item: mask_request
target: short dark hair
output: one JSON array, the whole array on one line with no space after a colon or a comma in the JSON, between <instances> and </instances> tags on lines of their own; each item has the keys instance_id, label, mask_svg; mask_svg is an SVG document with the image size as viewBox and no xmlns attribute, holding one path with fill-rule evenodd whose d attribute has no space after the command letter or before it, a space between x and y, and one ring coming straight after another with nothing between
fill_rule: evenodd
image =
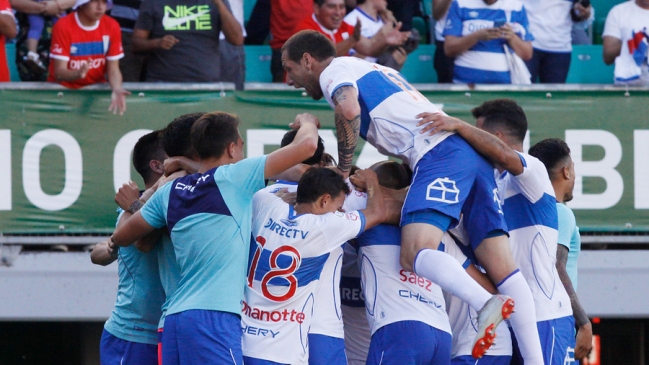
<instances>
[{"instance_id":1,"label":"short dark hair","mask_svg":"<svg viewBox=\"0 0 649 365\"><path fill-rule=\"evenodd\" d=\"M498 130L517 139L520 143L524 141L528 126L527 118L523 110L514 100L508 99L496 99L485 102L471 111L473 115L476 119L482 117L484 118L484 128L492 132Z\"/></svg>"},{"instance_id":2,"label":"short dark hair","mask_svg":"<svg viewBox=\"0 0 649 365\"><path fill-rule=\"evenodd\" d=\"M230 143L237 143L240 136L238 131L239 119L237 115L224 112L213 112L206 113L195 122L191 129L190 133L191 143L199 158L203 159L210 158L217 158L221 157Z\"/></svg>"},{"instance_id":3,"label":"short dark hair","mask_svg":"<svg viewBox=\"0 0 649 365\"><path fill-rule=\"evenodd\" d=\"M323 156L324 150L324 143L321 137L318 135L318 141L317 148L314 154L309 158L301 162L304 164L313 165L320 164ZM288 145L293 142L298 131L299 130L291 130L286 132L281 141L280 147L284 147Z\"/></svg>"},{"instance_id":4,"label":"short dark hair","mask_svg":"<svg viewBox=\"0 0 649 365\"><path fill-rule=\"evenodd\" d=\"M388 188L398 190L407 187L410 183L410 177L405 167L396 161L387 160L376 163L369 168L377 174L378 180L380 185Z\"/></svg>"},{"instance_id":5,"label":"short dark hair","mask_svg":"<svg viewBox=\"0 0 649 365\"><path fill-rule=\"evenodd\" d=\"M334 167L337 166L337 163L334 157L330 154L325 152L325 153L322 154L322 158L320 164L321 166L325 167L330 166Z\"/></svg>"},{"instance_id":6,"label":"short dark hair","mask_svg":"<svg viewBox=\"0 0 649 365\"><path fill-rule=\"evenodd\" d=\"M548 138L550 139L545 139L537 143L530 148L528 153L533 156L539 159L545 166L551 179L553 179L556 173L556 169L560 163L566 160L570 155L570 148L564 141L558 138Z\"/></svg>"},{"instance_id":7,"label":"short dark hair","mask_svg":"<svg viewBox=\"0 0 649 365\"><path fill-rule=\"evenodd\" d=\"M331 169L323 167L312 167L303 174L298 183L296 203L313 203L320 197L325 194L329 194L332 198L336 198L343 192L346 196L351 192L349 187L342 176Z\"/></svg>"},{"instance_id":8,"label":"short dark hair","mask_svg":"<svg viewBox=\"0 0 649 365\"><path fill-rule=\"evenodd\" d=\"M132 157L133 166L146 183L152 176L153 172L148 163L152 160L164 161L165 157L165 153L160 143L160 136L163 131L153 131L141 137L134 146Z\"/></svg>"},{"instance_id":9,"label":"short dark hair","mask_svg":"<svg viewBox=\"0 0 649 365\"><path fill-rule=\"evenodd\" d=\"M308 53L318 61L323 61L332 57L336 57L336 50L332 41L321 33L311 30L302 30L289 38L282 47L282 53L286 52L288 59L294 62L299 63L305 52Z\"/></svg>"},{"instance_id":10,"label":"short dark hair","mask_svg":"<svg viewBox=\"0 0 649 365\"><path fill-rule=\"evenodd\" d=\"M166 127L162 136L162 146L169 157L183 156L189 158L195 153L190 140L190 131L194 122L206 113L204 112L196 112L194 113L185 114L176 118L170 123Z\"/></svg>"}]
</instances>

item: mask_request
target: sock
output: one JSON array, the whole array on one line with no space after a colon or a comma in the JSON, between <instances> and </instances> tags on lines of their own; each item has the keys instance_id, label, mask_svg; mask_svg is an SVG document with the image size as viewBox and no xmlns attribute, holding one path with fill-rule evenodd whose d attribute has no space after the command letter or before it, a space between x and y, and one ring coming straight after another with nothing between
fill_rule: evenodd
<instances>
[{"instance_id":1,"label":"sock","mask_svg":"<svg viewBox=\"0 0 649 365\"><path fill-rule=\"evenodd\" d=\"M507 295L513 299L515 303L515 309L509 320L511 326L515 333L521 355L526 365L543 365L544 363L536 319L535 303L528 285L521 272L517 269L497 285L498 291L502 294Z\"/></svg>"},{"instance_id":2,"label":"sock","mask_svg":"<svg viewBox=\"0 0 649 365\"><path fill-rule=\"evenodd\" d=\"M443 252L430 249L421 249L416 257L413 268L416 274L426 278L437 284L444 290L461 299L467 303L478 312L490 298L493 296L467 274L465 270L455 258Z\"/></svg>"}]
</instances>

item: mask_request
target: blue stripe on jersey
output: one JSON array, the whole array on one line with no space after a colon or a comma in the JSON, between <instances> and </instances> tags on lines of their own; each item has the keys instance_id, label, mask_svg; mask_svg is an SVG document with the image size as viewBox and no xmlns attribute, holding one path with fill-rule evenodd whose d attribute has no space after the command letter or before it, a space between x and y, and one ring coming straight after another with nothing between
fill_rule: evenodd
<instances>
[{"instance_id":1,"label":"blue stripe on jersey","mask_svg":"<svg viewBox=\"0 0 649 365\"><path fill-rule=\"evenodd\" d=\"M367 138L367 134L371 120L371 118L369 114L369 111L366 105L364 100L359 97L359 103L361 110L361 117L360 134L359 132L360 137L364 139L365 141Z\"/></svg>"},{"instance_id":2,"label":"blue stripe on jersey","mask_svg":"<svg viewBox=\"0 0 649 365\"><path fill-rule=\"evenodd\" d=\"M232 215L222 196L219 188L214 180L214 177L217 167L202 174L198 173L176 179L172 184L175 184L170 188L169 203L167 213L167 221L168 231L171 232L176 224L181 220L192 215L203 213L209 213L230 216Z\"/></svg>"},{"instance_id":3,"label":"blue stripe on jersey","mask_svg":"<svg viewBox=\"0 0 649 365\"><path fill-rule=\"evenodd\" d=\"M394 94L404 90L401 88L392 81L381 71L371 71L356 81L357 82L359 93L359 100L363 100L368 112L370 112L385 100ZM369 92L362 92L366 90Z\"/></svg>"},{"instance_id":4,"label":"blue stripe on jersey","mask_svg":"<svg viewBox=\"0 0 649 365\"><path fill-rule=\"evenodd\" d=\"M522 163L525 168L527 167L527 164L525 158L524 159L523 155L519 154L519 157Z\"/></svg>"},{"instance_id":5,"label":"blue stripe on jersey","mask_svg":"<svg viewBox=\"0 0 649 365\"><path fill-rule=\"evenodd\" d=\"M99 41L94 42L72 43L71 48L71 52L70 52L72 56L89 56L104 55L104 47L103 42Z\"/></svg>"},{"instance_id":6,"label":"blue stripe on jersey","mask_svg":"<svg viewBox=\"0 0 649 365\"><path fill-rule=\"evenodd\" d=\"M363 247L377 245L391 245L400 246L401 240L400 227L393 225L381 224L364 232L356 238L359 247Z\"/></svg>"},{"instance_id":7,"label":"blue stripe on jersey","mask_svg":"<svg viewBox=\"0 0 649 365\"><path fill-rule=\"evenodd\" d=\"M342 87L348 86L352 86L353 88L353 84L348 82L346 83L341 83L341 84L336 86L336 88L332 91L331 95L330 95L335 104L335 100L334 96L338 89L339 89Z\"/></svg>"},{"instance_id":8,"label":"blue stripe on jersey","mask_svg":"<svg viewBox=\"0 0 649 365\"><path fill-rule=\"evenodd\" d=\"M506 199L503 208L505 219L510 232L516 229L537 225L541 225L555 229L558 229L558 216L556 208L556 198L546 193L535 203L530 202L523 194L518 194Z\"/></svg>"},{"instance_id":9,"label":"blue stripe on jersey","mask_svg":"<svg viewBox=\"0 0 649 365\"><path fill-rule=\"evenodd\" d=\"M323 266L329 257L329 253L316 257L302 258L300 266L293 274L296 278L298 282L298 286L303 286L308 284L315 280L319 279ZM264 249L261 254L258 263L254 276L254 280L261 281L266 273L271 272L270 263L270 258L272 251ZM294 259L291 255L279 255L277 259L277 264L278 268L286 268L290 266ZM271 279L268 283L275 286L288 286L289 282L279 276Z\"/></svg>"},{"instance_id":10,"label":"blue stripe on jersey","mask_svg":"<svg viewBox=\"0 0 649 365\"><path fill-rule=\"evenodd\" d=\"M454 67L454 79L462 83L474 83L497 84L511 84L510 72L508 71L501 72L475 69L459 66L456 64Z\"/></svg>"}]
</instances>

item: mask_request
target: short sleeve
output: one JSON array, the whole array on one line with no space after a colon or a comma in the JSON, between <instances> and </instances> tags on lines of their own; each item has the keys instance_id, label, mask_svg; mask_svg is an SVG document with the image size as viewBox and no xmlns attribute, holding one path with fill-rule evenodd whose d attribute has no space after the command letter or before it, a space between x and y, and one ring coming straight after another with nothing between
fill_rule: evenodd
<instances>
[{"instance_id":1,"label":"short sleeve","mask_svg":"<svg viewBox=\"0 0 649 365\"><path fill-rule=\"evenodd\" d=\"M69 31L65 28L66 20L68 20L64 18L56 23L52 29L52 33L50 55L51 58L67 61L70 59L70 47L71 41Z\"/></svg>"},{"instance_id":2,"label":"short sleeve","mask_svg":"<svg viewBox=\"0 0 649 365\"><path fill-rule=\"evenodd\" d=\"M217 168L217 174L222 171L223 178L227 179L231 184L237 188L237 193L243 195L252 197L257 191L265 188L264 171L266 160L266 156L261 156L252 158L245 159L234 164L224 166Z\"/></svg>"},{"instance_id":3,"label":"short sleeve","mask_svg":"<svg viewBox=\"0 0 649 365\"><path fill-rule=\"evenodd\" d=\"M571 210L567 207L561 203L557 203L558 223L558 243L566 247L570 250L570 244L576 230L576 220Z\"/></svg>"},{"instance_id":4,"label":"short sleeve","mask_svg":"<svg viewBox=\"0 0 649 365\"><path fill-rule=\"evenodd\" d=\"M145 205L139 210L144 220L150 225L155 228L161 228L167 225L166 216L170 189L173 184L167 184L162 188L157 190Z\"/></svg>"},{"instance_id":5,"label":"short sleeve","mask_svg":"<svg viewBox=\"0 0 649 365\"><path fill-rule=\"evenodd\" d=\"M367 205L367 194L359 191L347 180L349 186L351 191L349 195L347 196L343 205L343 211L351 211L365 209Z\"/></svg>"},{"instance_id":6,"label":"short sleeve","mask_svg":"<svg viewBox=\"0 0 649 365\"><path fill-rule=\"evenodd\" d=\"M11 16L14 20L15 22L15 17L12 10L11 6L8 0L0 0L0 14L3 14Z\"/></svg>"},{"instance_id":7,"label":"short sleeve","mask_svg":"<svg viewBox=\"0 0 649 365\"><path fill-rule=\"evenodd\" d=\"M334 106L332 98L333 94L341 87L346 86L352 86L358 90L355 77L350 71L347 66L342 60L345 59L335 59L331 63L320 75L320 83L323 93L332 107Z\"/></svg>"},{"instance_id":8,"label":"short sleeve","mask_svg":"<svg viewBox=\"0 0 649 365\"><path fill-rule=\"evenodd\" d=\"M347 241L356 237L365 230L365 217L361 211L353 211L344 213L340 212L329 213L317 217L319 218L317 225L326 237L325 243L328 247L329 250L340 246Z\"/></svg>"},{"instance_id":9,"label":"short sleeve","mask_svg":"<svg viewBox=\"0 0 649 365\"><path fill-rule=\"evenodd\" d=\"M153 31L154 27L154 13L153 0L143 0L140 6L138 17L134 26L135 29L137 29L149 31Z\"/></svg>"},{"instance_id":10,"label":"short sleeve","mask_svg":"<svg viewBox=\"0 0 649 365\"><path fill-rule=\"evenodd\" d=\"M518 154L524 166L524 171L517 176L512 176L512 181L517 185L518 189L530 202L534 203L541 199L546 191L547 184L550 184L546 168L545 168L544 164L534 157L529 155Z\"/></svg>"},{"instance_id":11,"label":"short sleeve","mask_svg":"<svg viewBox=\"0 0 649 365\"><path fill-rule=\"evenodd\" d=\"M444 26L443 36L451 35L452 36L462 36L463 21L460 15L460 10L459 5L457 1L453 1L448 11L446 22Z\"/></svg>"},{"instance_id":12,"label":"short sleeve","mask_svg":"<svg viewBox=\"0 0 649 365\"><path fill-rule=\"evenodd\" d=\"M108 60L116 60L120 59L124 57L124 53L122 43L121 32L120 28L118 24L114 19L110 18L111 27L110 30L110 43L108 51L106 58Z\"/></svg>"},{"instance_id":13,"label":"short sleeve","mask_svg":"<svg viewBox=\"0 0 649 365\"><path fill-rule=\"evenodd\" d=\"M523 5L520 12L516 12L515 16L512 14L512 22L518 23L524 29L523 34L519 34L519 36L522 36L523 40L529 42L534 40L534 37L531 32L529 26L529 22L526 10Z\"/></svg>"},{"instance_id":14,"label":"short sleeve","mask_svg":"<svg viewBox=\"0 0 649 365\"><path fill-rule=\"evenodd\" d=\"M612 9L609 13L606 18L604 29L602 36L610 36L622 40L623 38L622 33L621 35L622 28L620 24L619 14L621 7L617 6Z\"/></svg>"}]
</instances>

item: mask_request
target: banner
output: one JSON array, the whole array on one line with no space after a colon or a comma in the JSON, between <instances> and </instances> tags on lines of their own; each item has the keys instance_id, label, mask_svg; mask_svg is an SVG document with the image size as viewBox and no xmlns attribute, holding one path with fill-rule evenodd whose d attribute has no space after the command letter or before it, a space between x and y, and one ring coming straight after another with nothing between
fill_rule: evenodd
<instances>
[{"instance_id":1,"label":"banner","mask_svg":"<svg viewBox=\"0 0 649 365\"><path fill-rule=\"evenodd\" d=\"M113 198L117 187L131 179L144 185L130 164L132 147L140 136L152 130L163 128L177 116L190 112L219 110L237 113L242 121L240 128L247 156L266 154L277 148L281 137L297 114L309 112L319 117L323 127L320 135L326 140L326 150L337 158L332 109L323 101L314 101L299 91L263 91L227 92L174 90L134 91L127 103L128 109L123 117L109 114L110 90L12 90L2 89L0 93L0 232L5 234L28 233L103 233L112 231L116 216ZM583 91L477 91L471 92L445 90L423 92L431 101L442 106L448 114L473 122L470 110L484 101L496 98L512 98L526 110L530 132L526 147L550 136L565 139L571 147L577 178L572 206L581 230L616 231L649 231L649 91L632 91L629 97L621 90ZM356 163L363 168L383 158L372 146L360 142L356 152Z\"/></svg>"}]
</instances>

